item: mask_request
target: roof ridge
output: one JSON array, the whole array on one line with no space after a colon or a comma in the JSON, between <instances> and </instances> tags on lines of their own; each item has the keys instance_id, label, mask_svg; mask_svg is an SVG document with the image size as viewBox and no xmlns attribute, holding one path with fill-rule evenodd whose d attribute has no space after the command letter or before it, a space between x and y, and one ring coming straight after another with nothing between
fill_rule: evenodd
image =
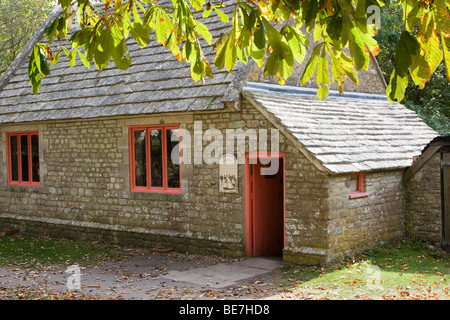
<instances>
[{"instance_id":1,"label":"roof ridge","mask_svg":"<svg viewBox=\"0 0 450 320\"><path fill-rule=\"evenodd\" d=\"M269 83L257 82L247 82L242 90L270 91L277 93L284 94L302 95L311 96L316 99L317 88L301 87L286 85L281 86ZM345 93L341 94L335 90L329 90L329 98L347 99L368 100L366 99L377 100L387 102L387 96L382 94L367 93L346 91Z\"/></svg>"}]
</instances>

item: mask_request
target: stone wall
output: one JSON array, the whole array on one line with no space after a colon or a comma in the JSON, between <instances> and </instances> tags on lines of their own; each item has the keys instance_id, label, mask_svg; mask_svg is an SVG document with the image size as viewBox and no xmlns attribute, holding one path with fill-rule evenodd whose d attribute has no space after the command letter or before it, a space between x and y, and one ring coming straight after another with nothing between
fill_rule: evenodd
<instances>
[{"instance_id":1,"label":"stone wall","mask_svg":"<svg viewBox=\"0 0 450 320\"><path fill-rule=\"evenodd\" d=\"M404 233L404 220L402 206L402 193L401 189L402 169L392 171L365 173L365 192L370 194L365 197L349 199L349 183L350 175L340 175L332 178L330 182L330 220L329 225L330 259L341 259L346 256L351 255L372 247L378 243L402 237Z\"/></svg>"},{"instance_id":2,"label":"stone wall","mask_svg":"<svg viewBox=\"0 0 450 320\"><path fill-rule=\"evenodd\" d=\"M209 129L218 129L225 137L227 129L275 129L275 125L243 99L240 112L230 108L218 111L178 114L165 114L137 117L75 121L48 122L35 125L2 126L0 132L38 130L40 138L41 187L10 186L6 184L6 134L0 136L0 225L19 228L24 233L47 234L77 239L104 240L122 244L148 246L207 254L246 256L245 202L245 164L238 164L238 194L219 193L219 166L215 164L185 164L181 165L182 193L176 194L130 192L130 182L128 126L177 123L193 135L195 121L201 121L203 133ZM402 236L404 221L401 208L401 171L366 173L366 191L370 193L370 197L348 200L348 175L328 176L315 167L302 153L294 142L280 130L279 152L284 153L285 183L285 237L284 260L306 264L323 264L358 252L379 242ZM199 142L204 148L212 142L206 137ZM270 149L271 144L269 140L260 150ZM192 141L193 157L196 142Z\"/></svg>"},{"instance_id":3,"label":"stone wall","mask_svg":"<svg viewBox=\"0 0 450 320\"><path fill-rule=\"evenodd\" d=\"M2 166L0 205L0 223L18 227L25 233L42 233L71 238L106 240L126 244L135 244L186 251L232 255L242 255L242 228L235 227L236 217L241 217L242 209L229 203L223 203L227 199L210 198L214 206L208 205L207 197L213 197L208 193L201 193L194 187L208 176L206 168L199 175L195 175L195 170L191 165L182 166L182 194L172 194L131 192L129 177L128 126L167 123L180 123L182 127L193 121L193 116L161 116L123 119L80 121L70 121L41 124L37 127L28 125L22 125L1 128L3 132L14 131L39 130L40 140L41 187L12 186L6 185L6 151L2 155ZM2 150L6 149L5 135L2 135Z\"/></svg>"},{"instance_id":4,"label":"stone wall","mask_svg":"<svg viewBox=\"0 0 450 320\"><path fill-rule=\"evenodd\" d=\"M442 214L441 203L441 185L440 178L441 174L440 163L440 153L436 152L426 163L404 186L405 231L407 236L412 238L416 238L433 243L440 243L442 239L442 222L441 218Z\"/></svg>"},{"instance_id":5,"label":"stone wall","mask_svg":"<svg viewBox=\"0 0 450 320\"><path fill-rule=\"evenodd\" d=\"M283 128L278 128L280 132L280 152L284 153L285 161L285 247L283 253L284 260L305 264L319 264L326 262L328 251L327 225L328 221L328 176L319 170L301 153L296 145L283 134ZM251 107L250 103L244 100L242 104L242 117L247 122L247 126L255 128L269 128L273 127L263 115Z\"/></svg>"},{"instance_id":6,"label":"stone wall","mask_svg":"<svg viewBox=\"0 0 450 320\"><path fill-rule=\"evenodd\" d=\"M218 164L185 164L181 166L182 194L171 194L131 192L129 176L128 126L179 123L181 127L193 133L194 121L202 121L203 131L214 128L224 133L229 129L274 128L266 118L244 101L241 110L228 109L218 112L187 113L183 115L165 114L144 117L51 122L34 125L21 124L1 127L1 132L38 130L40 142L41 187L9 186L6 182L6 134L2 135L0 141L0 225L18 227L23 233L46 234L78 239L103 240L124 244L135 244L193 252L237 256L245 256L245 164L238 165L239 189L237 194L220 193L218 184L219 168ZM280 152L285 153L286 205L285 213L286 227L286 259L312 263L322 262L327 252L327 187L326 176L317 170L284 135L280 134ZM203 140L203 147L207 146L211 141Z\"/></svg>"}]
</instances>

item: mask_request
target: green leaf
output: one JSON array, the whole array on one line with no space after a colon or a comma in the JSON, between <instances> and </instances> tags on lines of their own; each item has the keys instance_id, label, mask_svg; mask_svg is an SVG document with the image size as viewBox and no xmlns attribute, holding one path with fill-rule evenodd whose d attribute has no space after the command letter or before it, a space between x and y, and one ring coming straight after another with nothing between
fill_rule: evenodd
<instances>
[{"instance_id":1,"label":"green leaf","mask_svg":"<svg viewBox=\"0 0 450 320\"><path fill-rule=\"evenodd\" d=\"M45 32L44 30L47 40L48 38L49 44L51 44L53 43L53 37L56 36L58 23L59 23L59 18L55 19L51 25L45 29Z\"/></svg>"},{"instance_id":2,"label":"green leaf","mask_svg":"<svg viewBox=\"0 0 450 320\"><path fill-rule=\"evenodd\" d=\"M196 11L200 11L205 3L205 0L189 0L192 6Z\"/></svg>"},{"instance_id":3,"label":"green leaf","mask_svg":"<svg viewBox=\"0 0 450 320\"><path fill-rule=\"evenodd\" d=\"M225 65L225 59L227 52L228 43L230 42L230 38L231 37L227 36L224 41L220 44L216 52L214 63L219 70L223 69Z\"/></svg>"},{"instance_id":4,"label":"green leaf","mask_svg":"<svg viewBox=\"0 0 450 320\"><path fill-rule=\"evenodd\" d=\"M337 82L339 90L339 93L342 94L343 92L343 83L345 82L346 78L346 73L343 67L343 65L340 61L340 55L338 58L337 56L334 52L330 50L329 52L330 54L331 66L332 76Z\"/></svg>"},{"instance_id":5,"label":"green leaf","mask_svg":"<svg viewBox=\"0 0 450 320\"><path fill-rule=\"evenodd\" d=\"M408 76L407 74L403 75L398 74L396 70L395 69L391 75L391 77L386 92L388 99L391 102L396 100L399 102L403 101L405 91L407 86L408 86Z\"/></svg>"},{"instance_id":6,"label":"green leaf","mask_svg":"<svg viewBox=\"0 0 450 320\"><path fill-rule=\"evenodd\" d=\"M225 49L226 50L225 59L225 66L230 74L237 60L237 49L234 43L234 41L233 37L230 37Z\"/></svg>"},{"instance_id":7,"label":"green leaf","mask_svg":"<svg viewBox=\"0 0 450 320\"><path fill-rule=\"evenodd\" d=\"M72 67L75 65L76 61L76 49L73 49L70 53L67 49L63 47L61 47L63 51L64 51L66 55L69 59L69 66Z\"/></svg>"},{"instance_id":8,"label":"green leaf","mask_svg":"<svg viewBox=\"0 0 450 320\"><path fill-rule=\"evenodd\" d=\"M327 59L326 50L325 51L326 46L322 46L322 52L319 59L318 64L316 78L316 84L320 85L324 83L329 84L330 80L328 72L328 63Z\"/></svg>"},{"instance_id":9,"label":"green leaf","mask_svg":"<svg viewBox=\"0 0 450 320\"><path fill-rule=\"evenodd\" d=\"M110 28L107 28L101 32L97 39L97 44L94 48L94 61L98 69L101 70L105 69L109 64L112 58L113 53L114 49L114 39Z\"/></svg>"},{"instance_id":10,"label":"green leaf","mask_svg":"<svg viewBox=\"0 0 450 320\"><path fill-rule=\"evenodd\" d=\"M419 5L419 1L413 0L404 0L403 3L403 10L407 17L405 25L407 31L412 32L414 31L414 27L416 24L420 19L420 17L422 10Z\"/></svg>"},{"instance_id":11,"label":"green leaf","mask_svg":"<svg viewBox=\"0 0 450 320\"><path fill-rule=\"evenodd\" d=\"M444 35L441 36L443 49L444 54L445 68L447 79L450 80L450 37L445 38Z\"/></svg>"},{"instance_id":12,"label":"green leaf","mask_svg":"<svg viewBox=\"0 0 450 320\"><path fill-rule=\"evenodd\" d=\"M420 53L420 47L417 41L408 31L404 30L401 34L396 50L394 58L394 66L397 74L402 77L406 75L408 71L408 69L412 62L412 55L416 55Z\"/></svg>"},{"instance_id":13,"label":"green leaf","mask_svg":"<svg viewBox=\"0 0 450 320\"><path fill-rule=\"evenodd\" d=\"M228 16L221 11L215 7L214 8L214 9L217 14L222 22L228 23L229 21L229 20Z\"/></svg>"},{"instance_id":14,"label":"green leaf","mask_svg":"<svg viewBox=\"0 0 450 320\"><path fill-rule=\"evenodd\" d=\"M171 50L172 54L176 57L178 61L182 61L183 59L179 46L179 44L176 36L173 32L167 41L165 47Z\"/></svg>"},{"instance_id":15,"label":"green leaf","mask_svg":"<svg viewBox=\"0 0 450 320\"><path fill-rule=\"evenodd\" d=\"M212 37L207 27L202 23L196 20L195 21L196 29L199 34L204 38L207 43L211 45L212 43Z\"/></svg>"},{"instance_id":16,"label":"green leaf","mask_svg":"<svg viewBox=\"0 0 450 320\"><path fill-rule=\"evenodd\" d=\"M81 52L77 50L78 51L78 55L80 59L86 68L90 69L90 63L87 59Z\"/></svg>"},{"instance_id":17,"label":"green leaf","mask_svg":"<svg viewBox=\"0 0 450 320\"><path fill-rule=\"evenodd\" d=\"M343 52L342 51L339 61L342 67L342 68L346 74L352 81L357 86L359 82L358 75L357 71L355 69L354 64L352 59Z\"/></svg>"},{"instance_id":18,"label":"green leaf","mask_svg":"<svg viewBox=\"0 0 450 320\"><path fill-rule=\"evenodd\" d=\"M297 62L302 63L306 54L306 50L304 46L308 44L308 39L304 34L300 33L293 27L289 25L287 25L283 28L282 33L283 35L289 45L294 56L294 58Z\"/></svg>"},{"instance_id":19,"label":"green leaf","mask_svg":"<svg viewBox=\"0 0 450 320\"><path fill-rule=\"evenodd\" d=\"M158 10L156 17L155 32L156 40L160 43L164 45L165 45L169 37L172 33L176 27L168 15L164 10Z\"/></svg>"},{"instance_id":20,"label":"green leaf","mask_svg":"<svg viewBox=\"0 0 450 320\"><path fill-rule=\"evenodd\" d=\"M355 64L356 70L362 69L367 71L369 65L370 59L368 51L366 47L361 39L360 34L358 30L354 25L352 21L346 16L344 20L344 32L346 32L348 36L349 47L351 55Z\"/></svg>"},{"instance_id":21,"label":"green leaf","mask_svg":"<svg viewBox=\"0 0 450 320\"><path fill-rule=\"evenodd\" d=\"M125 39L121 39L123 40L116 46L114 48L112 55L114 62L119 69L124 70L128 69L132 62L128 48L126 44Z\"/></svg>"},{"instance_id":22,"label":"green leaf","mask_svg":"<svg viewBox=\"0 0 450 320\"><path fill-rule=\"evenodd\" d=\"M409 69L411 76L411 77L415 84L421 88L424 88L426 82L430 79L431 75L430 68L427 62L424 57L418 54L411 56L411 66L410 64Z\"/></svg>"},{"instance_id":23,"label":"green leaf","mask_svg":"<svg viewBox=\"0 0 450 320\"><path fill-rule=\"evenodd\" d=\"M131 4L132 2L132 7L133 15L135 23L142 23L142 20L139 14L138 10L136 6L136 1L132 1Z\"/></svg>"},{"instance_id":24,"label":"green leaf","mask_svg":"<svg viewBox=\"0 0 450 320\"><path fill-rule=\"evenodd\" d=\"M322 48L322 52L319 59L318 64L316 78L316 84L319 85L319 90L317 91L317 95L320 100L324 100L327 96L328 98L329 91L330 79L328 71L328 67L327 52L325 44Z\"/></svg>"},{"instance_id":25,"label":"green leaf","mask_svg":"<svg viewBox=\"0 0 450 320\"><path fill-rule=\"evenodd\" d=\"M302 17L304 22L307 29L307 31L309 34L314 26L318 10L318 1L316 0L306 0L302 1Z\"/></svg>"},{"instance_id":26,"label":"green leaf","mask_svg":"<svg viewBox=\"0 0 450 320\"><path fill-rule=\"evenodd\" d=\"M63 10L66 10L70 5L72 0L58 0L58 2L61 6Z\"/></svg>"},{"instance_id":27,"label":"green leaf","mask_svg":"<svg viewBox=\"0 0 450 320\"><path fill-rule=\"evenodd\" d=\"M329 93L329 86L325 84L323 84L318 88L317 92L317 96L320 100L324 100L328 97Z\"/></svg>"},{"instance_id":28,"label":"green leaf","mask_svg":"<svg viewBox=\"0 0 450 320\"><path fill-rule=\"evenodd\" d=\"M434 73L436 69L442 61L443 55L440 45L439 38L436 29L436 20L434 15L434 11L430 11L426 16L421 17L417 31L416 38L422 54L427 62L430 68L430 72Z\"/></svg>"},{"instance_id":29,"label":"green leaf","mask_svg":"<svg viewBox=\"0 0 450 320\"><path fill-rule=\"evenodd\" d=\"M47 57L40 46L39 43L35 43L32 50L29 61L28 68L28 72L31 85L32 85L33 93L37 93L40 89L41 83L41 79L45 77L46 75L50 74L50 71L48 62Z\"/></svg>"},{"instance_id":30,"label":"green leaf","mask_svg":"<svg viewBox=\"0 0 450 320\"><path fill-rule=\"evenodd\" d=\"M131 26L130 31L133 38L141 47L142 48L146 47L150 42L150 32L149 27L147 27L140 23L132 23Z\"/></svg>"},{"instance_id":31,"label":"green leaf","mask_svg":"<svg viewBox=\"0 0 450 320\"><path fill-rule=\"evenodd\" d=\"M202 73L203 75L208 77L213 78L213 75L211 67L209 61L205 58L207 57L203 57L202 60Z\"/></svg>"},{"instance_id":32,"label":"green leaf","mask_svg":"<svg viewBox=\"0 0 450 320\"><path fill-rule=\"evenodd\" d=\"M257 49L264 49L266 45L266 41L264 29L263 25L261 21L260 20L256 27L256 30L254 34L254 38L253 41Z\"/></svg>"},{"instance_id":33,"label":"green leaf","mask_svg":"<svg viewBox=\"0 0 450 320\"><path fill-rule=\"evenodd\" d=\"M327 33L330 37L331 39L336 40L340 39L343 31L343 20L342 15L338 11L331 19L326 29Z\"/></svg>"},{"instance_id":34,"label":"green leaf","mask_svg":"<svg viewBox=\"0 0 450 320\"><path fill-rule=\"evenodd\" d=\"M314 49L308 62L305 68L302 76L300 82L301 85L305 85L314 74L317 68L318 63L320 55L320 51L324 43L322 42L317 45Z\"/></svg>"},{"instance_id":35,"label":"green leaf","mask_svg":"<svg viewBox=\"0 0 450 320\"><path fill-rule=\"evenodd\" d=\"M308 33L311 31L314 26L318 10L318 1L316 0L306 0L302 2L303 21L304 20L306 28Z\"/></svg>"},{"instance_id":36,"label":"green leaf","mask_svg":"<svg viewBox=\"0 0 450 320\"><path fill-rule=\"evenodd\" d=\"M203 12L202 17L204 18L208 18L212 12L213 8L213 6L208 6L208 8L207 6Z\"/></svg>"},{"instance_id":37,"label":"green leaf","mask_svg":"<svg viewBox=\"0 0 450 320\"><path fill-rule=\"evenodd\" d=\"M352 4L352 0L340 0L336 1L338 2L341 8L345 11L350 14L353 14L355 11L355 9Z\"/></svg>"}]
</instances>

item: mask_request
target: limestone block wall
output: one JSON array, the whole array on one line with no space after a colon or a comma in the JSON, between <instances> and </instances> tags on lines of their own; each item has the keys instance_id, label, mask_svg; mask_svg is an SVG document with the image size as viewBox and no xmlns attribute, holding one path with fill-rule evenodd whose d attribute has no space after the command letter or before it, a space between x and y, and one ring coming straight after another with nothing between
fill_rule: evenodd
<instances>
[{"instance_id":1,"label":"limestone block wall","mask_svg":"<svg viewBox=\"0 0 450 320\"><path fill-rule=\"evenodd\" d=\"M227 129L275 129L274 125L248 102L243 99L240 112L230 108L219 111L178 114L164 114L138 117L51 122L0 127L0 225L18 227L22 232L54 235L77 239L104 240L122 244L158 247L206 254L210 253L234 256L244 256L246 247L245 204L245 164L238 164L238 192L231 194L219 192L219 166L215 164L181 164L182 190L180 194L130 192L130 180L128 126L177 123L194 135L194 122L201 121L203 131L216 128L226 136ZM366 190L371 195L358 199L348 199L348 175L329 176L317 169L280 129L279 151L285 155L285 246L283 254L285 260L307 264L320 264L354 254L379 242L402 236L404 222L401 199L401 171L366 173ZM6 182L6 131L39 130L41 187L9 186ZM199 143L206 148L212 141L203 137ZM271 150L271 140L259 150Z\"/></svg>"},{"instance_id":2,"label":"limestone block wall","mask_svg":"<svg viewBox=\"0 0 450 320\"><path fill-rule=\"evenodd\" d=\"M327 235L328 215L328 176L317 169L283 133L280 127L280 135L279 152L284 153L285 161L285 245L283 253L284 260L306 264L318 264L326 261L328 253L328 239ZM243 100L242 107L242 118L246 120L248 127L274 128L263 115L253 108L248 101Z\"/></svg>"},{"instance_id":3,"label":"limestone block wall","mask_svg":"<svg viewBox=\"0 0 450 320\"><path fill-rule=\"evenodd\" d=\"M242 209L227 198L214 198L214 189L203 192L195 188L211 174L206 167L202 167L202 174L194 174L197 169L190 165L182 165L182 194L173 194L130 192L130 181L128 127L141 124L179 123L182 128L193 121L193 115L181 116L165 116L81 121L68 121L35 125L2 126L2 132L34 130L39 130L40 141L41 187L11 186L6 184L6 139L3 133L1 140L1 162L0 223L18 227L25 233L49 234L71 238L103 240L126 244L145 245L176 250L229 255L243 255L242 228L233 227L237 218L241 222Z\"/></svg>"},{"instance_id":4,"label":"limestone block wall","mask_svg":"<svg viewBox=\"0 0 450 320\"><path fill-rule=\"evenodd\" d=\"M339 175L330 179L330 194L329 203L330 217L328 233L329 233L330 253L329 258L334 259L341 259L346 256L351 255L372 247L378 243L404 236L404 220L402 206L402 170L365 173L365 192L370 194L366 197L349 199L349 183L350 175Z\"/></svg>"},{"instance_id":5,"label":"limestone block wall","mask_svg":"<svg viewBox=\"0 0 450 320\"><path fill-rule=\"evenodd\" d=\"M427 162L404 186L405 231L407 236L412 238L416 238L433 243L440 243L442 239L442 222L441 218L442 214L441 204L440 157L440 153L436 152Z\"/></svg>"},{"instance_id":6,"label":"limestone block wall","mask_svg":"<svg viewBox=\"0 0 450 320\"><path fill-rule=\"evenodd\" d=\"M178 114L165 114L137 117L51 122L2 126L0 130L0 225L18 227L23 233L46 234L79 239L112 241L116 243L141 245L194 252L238 256L245 256L245 164L238 164L239 186L237 194L219 193L219 168L218 164L185 164L181 165L182 193L178 194L131 192L130 185L128 127L136 125L169 124L176 123L193 133L194 121L202 121L203 131L214 128L225 133L227 129L274 128L266 118L244 101L241 112L231 109L221 111ZM317 263L326 259L328 245L327 232L327 177L313 166L281 132L279 150L285 154L285 170L286 202L285 206L286 238L285 259L309 263ZM39 130L41 182L41 187L12 186L6 184L6 132ZM203 147L211 142L203 139ZM266 147L270 150L270 141Z\"/></svg>"}]
</instances>

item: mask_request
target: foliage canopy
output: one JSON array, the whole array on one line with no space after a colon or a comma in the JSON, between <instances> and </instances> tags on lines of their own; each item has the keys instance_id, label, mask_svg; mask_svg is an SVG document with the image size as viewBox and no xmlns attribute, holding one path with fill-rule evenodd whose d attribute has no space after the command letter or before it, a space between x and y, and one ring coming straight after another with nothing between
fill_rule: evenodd
<instances>
[{"instance_id":1,"label":"foliage canopy","mask_svg":"<svg viewBox=\"0 0 450 320\"><path fill-rule=\"evenodd\" d=\"M42 24L48 14L54 6L54 0L0 0L0 74L2 74L13 60L20 52L36 29Z\"/></svg>"},{"instance_id":2,"label":"foliage canopy","mask_svg":"<svg viewBox=\"0 0 450 320\"><path fill-rule=\"evenodd\" d=\"M404 98L402 102L406 107L415 111L427 124L438 132L443 136L450 134L450 81L446 76L445 64L442 60L441 62L423 88L416 86L410 74ZM380 52L377 58L378 63L387 84L394 67L394 58L397 44L402 32L402 4L397 2L390 1L386 1L386 5L382 8L381 21L381 26L375 38L380 46Z\"/></svg>"},{"instance_id":3,"label":"foliage canopy","mask_svg":"<svg viewBox=\"0 0 450 320\"><path fill-rule=\"evenodd\" d=\"M34 93L39 91L41 79L50 73L50 65L57 62L61 50L68 55L73 66L77 55L87 68L93 62L99 70L106 68L112 60L119 69L127 69L132 63L125 39L131 36L142 48L150 44L150 34L154 32L156 41L171 51L179 61L189 62L193 81L204 81L206 77L213 77L211 65L204 55L202 43L212 44L213 39L208 29L195 12L201 12L203 19L215 14L231 27L214 44L215 54L214 63L218 69L226 68L230 73L238 60L246 64L251 57L264 71L264 75L275 75L282 85L292 73L295 61L300 63L305 59L306 49L309 44L305 33L313 33L315 47L302 75L301 84L305 83L315 74L318 87L317 96L324 100L328 95L331 81L336 81L340 92L343 93L343 84L348 78L358 85L358 71L368 69L371 54L375 56L379 53L379 46L374 37L377 32L375 25L369 23L373 6L384 6L384 0L240 0L233 2L233 12L230 17L223 13L221 1L208 0L173 0L169 6L157 0L102 0L99 7L98 1L88 0L57 0L64 11L45 32L51 45L54 38L69 38L71 49L61 48L53 53L48 44L36 43L31 55L29 65L29 74ZM403 27L396 46L394 66L386 92L389 100L403 100L410 75L417 86L423 88L443 60L445 64L446 76L450 80L450 3L446 0L402 0L403 18ZM68 32L72 19L76 15L82 29L69 36Z\"/></svg>"}]
</instances>

